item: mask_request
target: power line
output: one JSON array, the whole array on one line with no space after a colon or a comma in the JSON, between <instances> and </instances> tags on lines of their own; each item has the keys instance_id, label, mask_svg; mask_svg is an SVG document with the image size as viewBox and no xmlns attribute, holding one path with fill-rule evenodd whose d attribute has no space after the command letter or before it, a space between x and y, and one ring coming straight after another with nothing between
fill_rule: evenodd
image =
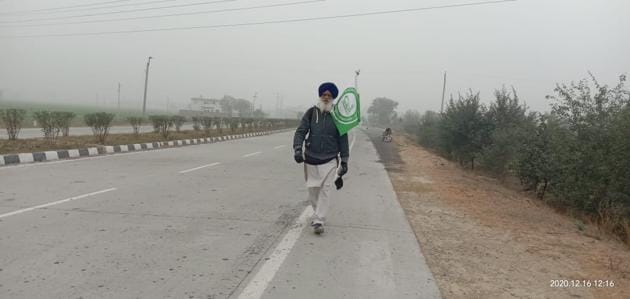
<instances>
[{"instance_id":1,"label":"power line","mask_svg":"<svg viewBox=\"0 0 630 299\"><path fill-rule=\"evenodd\" d=\"M0 21L1 24L7 24L18 23L31 22L51 20L56 20L65 19L86 17L115 14L135 12L166 9L206 5L225 2L233 2L239 0L214 0L216 1L211 1L192 3L181 4L175 5L156 7L142 8L126 10L122 10L110 12L95 13L89 14L67 16L44 18L34 19L30 19L14 21Z\"/></svg>"},{"instance_id":2,"label":"power line","mask_svg":"<svg viewBox=\"0 0 630 299\"><path fill-rule=\"evenodd\" d=\"M67 12L84 11L88 10L105 9L130 6L136 6L152 4L168 2L174 2L179 0L155 0L153 1L148 1L137 3L133 3L121 4L105 6L93 7L76 9L68 10L64 10L61 12Z\"/></svg>"},{"instance_id":3,"label":"power line","mask_svg":"<svg viewBox=\"0 0 630 299\"><path fill-rule=\"evenodd\" d=\"M22 14L26 14L35 12L48 11L58 10L72 8L84 7L101 5L115 3L132 1L130 0L112 0L114 1L99 2L88 4L84 4L69 6L57 7L41 9L29 10L20 11L8 12L0 13L0 15Z\"/></svg>"},{"instance_id":4,"label":"power line","mask_svg":"<svg viewBox=\"0 0 630 299\"><path fill-rule=\"evenodd\" d=\"M71 22L48 23L42 24L14 25L0 25L0 27L34 27L51 26L75 24L100 23L133 20L168 17L193 15L206 14L210 14L224 12L239 11L260 9L267 8L282 7L300 5L319 2L324 2L327 0L309 0L307 1L303 1L287 3L264 5L245 7L213 10L192 12L178 13L158 15L121 18L94 20Z\"/></svg>"},{"instance_id":5,"label":"power line","mask_svg":"<svg viewBox=\"0 0 630 299\"><path fill-rule=\"evenodd\" d=\"M0 36L0 38L25 38L48 37L92 36L118 34L142 33L146 32L175 31L205 29L210 29L236 27L254 26L257 25L278 24L304 22L311 21L337 19L341 19L357 17L368 16L391 14L419 11L442 9L451 8L473 6L478 6L503 3L508 2L515 2L519 0L499 0L495 1L488 1L469 3L435 6L415 8L395 10L380 11L365 13L360 13L330 16L292 19L242 23L197 26L183 27L154 28L139 30L105 31L100 32L49 34L32 35L10 36Z\"/></svg>"}]
</instances>

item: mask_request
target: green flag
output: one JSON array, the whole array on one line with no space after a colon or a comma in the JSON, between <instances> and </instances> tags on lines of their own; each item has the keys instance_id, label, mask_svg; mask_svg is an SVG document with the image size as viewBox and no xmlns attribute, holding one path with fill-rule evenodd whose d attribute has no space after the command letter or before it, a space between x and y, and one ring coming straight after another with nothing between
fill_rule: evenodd
<instances>
[{"instance_id":1,"label":"green flag","mask_svg":"<svg viewBox=\"0 0 630 299\"><path fill-rule=\"evenodd\" d=\"M355 127L359 125L360 121L360 97L355 88L351 88L344 89L344 91L335 104L332 110L332 115L336 126L339 132L342 136Z\"/></svg>"}]
</instances>

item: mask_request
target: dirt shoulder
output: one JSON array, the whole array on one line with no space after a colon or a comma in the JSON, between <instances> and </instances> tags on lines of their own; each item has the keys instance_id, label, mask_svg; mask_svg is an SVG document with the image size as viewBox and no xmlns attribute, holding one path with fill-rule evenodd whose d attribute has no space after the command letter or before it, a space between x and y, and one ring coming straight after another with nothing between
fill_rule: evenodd
<instances>
[{"instance_id":1,"label":"dirt shoulder","mask_svg":"<svg viewBox=\"0 0 630 299\"><path fill-rule=\"evenodd\" d=\"M395 136L393 143L382 143L378 137L381 131L371 130L369 134L386 166L400 202L415 233L444 298L630 298L630 250L623 243L604 233L600 233L594 225L587 225L580 231L576 220L567 215L562 215L525 193L509 189L496 180L463 170L453 163L425 150L405 137ZM615 287L551 287L551 280L568 280L569 285L575 284L577 280L603 280L614 281Z\"/></svg>"}]
</instances>

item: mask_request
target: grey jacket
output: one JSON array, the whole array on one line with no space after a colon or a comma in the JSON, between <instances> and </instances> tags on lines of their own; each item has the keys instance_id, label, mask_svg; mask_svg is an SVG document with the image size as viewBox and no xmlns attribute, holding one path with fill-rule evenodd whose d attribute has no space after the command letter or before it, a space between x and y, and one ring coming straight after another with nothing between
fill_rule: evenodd
<instances>
[{"instance_id":1,"label":"grey jacket","mask_svg":"<svg viewBox=\"0 0 630 299\"><path fill-rule=\"evenodd\" d=\"M306 111L299 126L296 130L293 143L293 149L296 150L302 149L303 143L305 144L305 162L314 165L323 164L328 162L340 155L341 161L348 163L349 155L348 134L340 136L333 120L332 115L328 112L321 112L319 108L313 106Z\"/></svg>"}]
</instances>

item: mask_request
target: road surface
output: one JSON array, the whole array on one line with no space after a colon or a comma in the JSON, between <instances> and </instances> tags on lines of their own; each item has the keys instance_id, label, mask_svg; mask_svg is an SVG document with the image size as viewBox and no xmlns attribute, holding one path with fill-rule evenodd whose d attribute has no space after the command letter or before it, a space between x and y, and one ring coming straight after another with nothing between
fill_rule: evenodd
<instances>
[{"instance_id":1,"label":"road surface","mask_svg":"<svg viewBox=\"0 0 630 299\"><path fill-rule=\"evenodd\" d=\"M374 148L365 134L356 130L348 173L343 190L333 192L332 207L325 235L316 237L305 224L311 209L307 207L302 166L293 161L291 148L292 132L212 144L0 168L0 298L439 298L439 293L414 236L395 197L391 184Z\"/></svg>"}]
</instances>

